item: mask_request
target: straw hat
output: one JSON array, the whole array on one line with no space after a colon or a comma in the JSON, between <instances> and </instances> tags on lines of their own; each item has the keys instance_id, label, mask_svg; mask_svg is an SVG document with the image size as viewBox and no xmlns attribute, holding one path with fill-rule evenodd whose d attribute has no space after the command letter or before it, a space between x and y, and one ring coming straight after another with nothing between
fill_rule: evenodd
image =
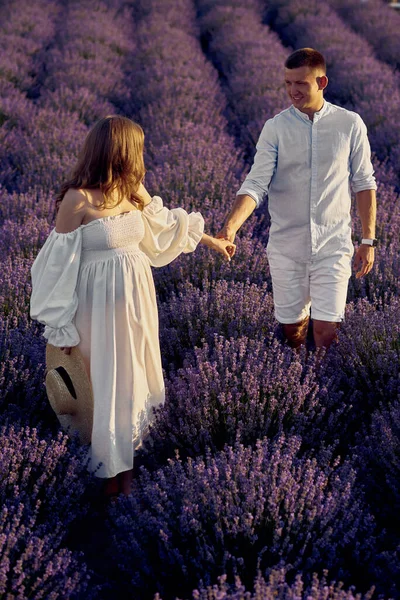
<instances>
[{"instance_id":1,"label":"straw hat","mask_svg":"<svg viewBox=\"0 0 400 600\"><path fill-rule=\"evenodd\" d=\"M63 429L71 434L78 433L81 444L89 444L91 439L93 420L93 398L92 389L81 353L76 346L71 348L71 352L68 356L57 347L47 344L46 349L46 361L47 373L45 381L46 390L49 401L58 418Z\"/></svg>"}]
</instances>

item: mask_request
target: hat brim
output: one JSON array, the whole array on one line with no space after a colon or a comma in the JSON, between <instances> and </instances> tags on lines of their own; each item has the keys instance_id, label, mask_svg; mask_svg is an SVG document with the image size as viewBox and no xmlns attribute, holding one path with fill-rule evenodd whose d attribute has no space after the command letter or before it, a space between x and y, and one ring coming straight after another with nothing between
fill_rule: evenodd
<instances>
[{"instance_id":1,"label":"hat brim","mask_svg":"<svg viewBox=\"0 0 400 600\"><path fill-rule=\"evenodd\" d=\"M51 406L56 414L63 429L69 433L78 432L81 444L90 444L93 422L93 397L92 388L81 353L77 347L71 348L71 353L67 355L57 347L47 344L46 349L46 364L47 372L45 384L48 398ZM72 395L60 374L56 369L64 368L72 383L74 395Z\"/></svg>"}]
</instances>

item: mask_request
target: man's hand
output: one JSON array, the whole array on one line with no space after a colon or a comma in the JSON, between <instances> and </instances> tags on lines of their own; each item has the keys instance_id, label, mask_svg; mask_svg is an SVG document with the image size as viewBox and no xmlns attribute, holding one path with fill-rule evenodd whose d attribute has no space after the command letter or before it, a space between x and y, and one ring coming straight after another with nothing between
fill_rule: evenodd
<instances>
[{"instance_id":1,"label":"man's hand","mask_svg":"<svg viewBox=\"0 0 400 600\"><path fill-rule=\"evenodd\" d=\"M354 268L356 271L356 278L360 278L364 276L370 272L373 266L375 254L374 251L374 247L363 244L361 244L358 249L354 258Z\"/></svg>"},{"instance_id":2,"label":"man's hand","mask_svg":"<svg viewBox=\"0 0 400 600\"><path fill-rule=\"evenodd\" d=\"M216 238L223 239L227 240L233 243L235 238L236 232L227 226L225 224L222 229L217 233Z\"/></svg>"},{"instance_id":3,"label":"man's hand","mask_svg":"<svg viewBox=\"0 0 400 600\"><path fill-rule=\"evenodd\" d=\"M236 197L231 211L226 219L225 224L216 236L217 238L229 240L233 244L237 232L250 215L252 214L256 207L256 202L253 197L245 194L241 194Z\"/></svg>"}]
</instances>

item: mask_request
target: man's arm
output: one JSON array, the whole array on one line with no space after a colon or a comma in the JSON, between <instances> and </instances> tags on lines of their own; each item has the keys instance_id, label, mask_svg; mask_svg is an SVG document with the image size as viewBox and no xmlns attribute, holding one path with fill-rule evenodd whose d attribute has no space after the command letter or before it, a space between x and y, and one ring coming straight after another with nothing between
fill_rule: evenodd
<instances>
[{"instance_id":1,"label":"man's arm","mask_svg":"<svg viewBox=\"0 0 400 600\"><path fill-rule=\"evenodd\" d=\"M217 235L217 237L226 239L233 243L237 232L249 216L252 214L256 207L256 202L251 196L244 194L237 195L232 208L221 231Z\"/></svg>"},{"instance_id":2,"label":"man's arm","mask_svg":"<svg viewBox=\"0 0 400 600\"><path fill-rule=\"evenodd\" d=\"M356 192L356 199L358 211L362 226L362 237L369 239L375 238L376 215L376 194L374 189ZM373 247L361 244L356 253L354 260L354 267L357 272L355 277L360 278L367 274L371 271L374 261L374 256L375 252Z\"/></svg>"},{"instance_id":3,"label":"man's arm","mask_svg":"<svg viewBox=\"0 0 400 600\"><path fill-rule=\"evenodd\" d=\"M254 210L264 199L267 193L271 179L274 173L276 168L278 149L278 141L276 129L276 125L274 119L270 119L265 123L256 147L257 150L254 158L254 162L250 171L237 194L235 201L222 229L216 236L228 239L233 242L236 234L239 229Z\"/></svg>"}]
</instances>

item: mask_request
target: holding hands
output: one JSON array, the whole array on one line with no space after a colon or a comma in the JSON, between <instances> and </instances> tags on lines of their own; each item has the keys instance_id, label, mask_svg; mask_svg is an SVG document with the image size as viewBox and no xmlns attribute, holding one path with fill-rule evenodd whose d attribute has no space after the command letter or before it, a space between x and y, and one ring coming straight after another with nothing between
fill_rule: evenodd
<instances>
[{"instance_id":1,"label":"holding hands","mask_svg":"<svg viewBox=\"0 0 400 600\"><path fill-rule=\"evenodd\" d=\"M203 234L201 241L203 244L216 251L223 255L226 260L230 261L234 255L236 250L236 245L230 241L226 239L222 239L217 237L213 237L206 234Z\"/></svg>"},{"instance_id":2,"label":"holding hands","mask_svg":"<svg viewBox=\"0 0 400 600\"><path fill-rule=\"evenodd\" d=\"M233 244L236 234L236 232L232 229L226 225L224 225L220 231L216 236L218 239L222 239L227 240Z\"/></svg>"}]
</instances>

